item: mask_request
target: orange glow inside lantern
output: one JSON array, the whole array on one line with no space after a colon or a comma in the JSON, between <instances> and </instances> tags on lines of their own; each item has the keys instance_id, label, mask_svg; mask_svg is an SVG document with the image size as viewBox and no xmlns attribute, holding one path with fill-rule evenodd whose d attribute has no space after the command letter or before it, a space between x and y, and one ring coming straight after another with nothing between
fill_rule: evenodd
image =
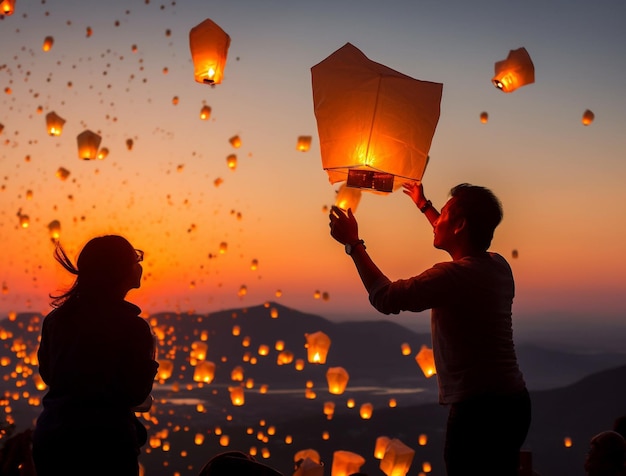
<instances>
[{"instance_id":1,"label":"orange glow inside lantern","mask_svg":"<svg viewBox=\"0 0 626 476\"><path fill-rule=\"evenodd\" d=\"M346 183L343 183L338 190L335 201L335 206L345 211L351 209L355 214L363 192L358 188L349 187Z\"/></svg>"},{"instance_id":2,"label":"orange glow inside lantern","mask_svg":"<svg viewBox=\"0 0 626 476\"><path fill-rule=\"evenodd\" d=\"M399 440L394 438L390 442L380 463L380 469L388 476L405 476L409 470L416 452Z\"/></svg>"},{"instance_id":3,"label":"orange glow inside lantern","mask_svg":"<svg viewBox=\"0 0 626 476\"><path fill-rule=\"evenodd\" d=\"M480 117L480 122L483 123L483 124L488 122L488 113L486 112L481 112Z\"/></svg>"},{"instance_id":4,"label":"orange glow inside lantern","mask_svg":"<svg viewBox=\"0 0 626 476\"><path fill-rule=\"evenodd\" d=\"M417 80L369 59L360 50L348 43L311 68L313 90L314 110L317 122L322 162L331 183L347 181L349 186L385 193L400 188L403 182L420 181L426 168L428 154L439 117L443 84Z\"/></svg>"},{"instance_id":5,"label":"orange glow inside lantern","mask_svg":"<svg viewBox=\"0 0 626 476\"><path fill-rule=\"evenodd\" d=\"M373 413L373 405L370 403L366 403L362 404L359 411L360 415L361 418L365 420L371 418Z\"/></svg>"},{"instance_id":6,"label":"orange glow inside lantern","mask_svg":"<svg viewBox=\"0 0 626 476\"><path fill-rule=\"evenodd\" d=\"M305 152L309 150L311 145L312 140L312 136L299 136L297 140L297 143L296 148L298 151Z\"/></svg>"},{"instance_id":7,"label":"orange glow inside lantern","mask_svg":"<svg viewBox=\"0 0 626 476\"><path fill-rule=\"evenodd\" d=\"M229 387L231 402L234 406L241 406L245 404L244 388L240 386L236 387Z\"/></svg>"},{"instance_id":8,"label":"orange glow inside lantern","mask_svg":"<svg viewBox=\"0 0 626 476\"><path fill-rule=\"evenodd\" d=\"M292 352L285 350L281 351L280 351L277 357L277 364L280 365L285 365L290 364L292 361L293 363L294 355Z\"/></svg>"},{"instance_id":9,"label":"orange glow inside lantern","mask_svg":"<svg viewBox=\"0 0 626 476\"><path fill-rule=\"evenodd\" d=\"M593 112L588 109L584 111L582 118L582 124L586 126L591 124L594 120L595 116Z\"/></svg>"},{"instance_id":10,"label":"orange glow inside lantern","mask_svg":"<svg viewBox=\"0 0 626 476\"><path fill-rule=\"evenodd\" d=\"M157 375L158 380L164 381L168 379L172 376L174 365L173 361L168 359L159 359L159 365Z\"/></svg>"},{"instance_id":11,"label":"orange glow inside lantern","mask_svg":"<svg viewBox=\"0 0 626 476\"><path fill-rule=\"evenodd\" d=\"M51 36L47 36L44 40L42 47L43 51L48 52L52 47L54 42L54 38Z\"/></svg>"},{"instance_id":12,"label":"orange glow inside lantern","mask_svg":"<svg viewBox=\"0 0 626 476\"><path fill-rule=\"evenodd\" d=\"M107 157L109 153L109 149L105 147L103 147L98 151L97 158L99 160L103 160Z\"/></svg>"},{"instance_id":13,"label":"orange glow inside lantern","mask_svg":"<svg viewBox=\"0 0 626 476\"><path fill-rule=\"evenodd\" d=\"M4 15L9 16L13 14L14 12L15 0L2 0L0 3L0 13Z\"/></svg>"},{"instance_id":14,"label":"orange glow inside lantern","mask_svg":"<svg viewBox=\"0 0 626 476\"><path fill-rule=\"evenodd\" d=\"M306 334L305 333L308 363L325 364L328 352L331 344L331 340L324 332L319 331L314 333Z\"/></svg>"},{"instance_id":15,"label":"orange glow inside lantern","mask_svg":"<svg viewBox=\"0 0 626 476\"><path fill-rule=\"evenodd\" d=\"M433 350L429 348L425 345L422 345L421 349L415 358L419 366L426 377L429 378L436 374L436 370L434 358Z\"/></svg>"},{"instance_id":16,"label":"orange glow inside lantern","mask_svg":"<svg viewBox=\"0 0 626 476\"><path fill-rule=\"evenodd\" d=\"M101 136L89 130L86 130L77 136L78 150L78 154L80 159L87 160L93 160L97 158L98 151L100 144L101 140Z\"/></svg>"},{"instance_id":17,"label":"orange glow inside lantern","mask_svg":"<svg viewBox=\"0 0 626 476\"><path fill-rule=\"evenodd\" d=\"M305 363L303 359L296 359L295 363L294 364L295 369L299 371L302 371L304 368Z\"/></svg>"},{"instance_id":18,"label":"orange glow inside lantern","mask_svg":"<svg viewBox=\"0 0 626 476\"><path fill-rule=\"evenodd\" d=\"M432 466L430 462L426 461L425 460L422 464L422 472L425 473L430 473L432 470Z\"/></svg>"},{"instance_id":19,"label":"orange glow inside lantern","mask_svg":"<svg viewBox=\"0 0 626 476\"><path fill-rule=\"evenodd\" d=\"M193 380L197 382L207 383L211 383L214 377L215 371L215 363L205 360L197 364L194 371Z\"/></svg>"},{"instance_id":20,"label":"orange glow inside lantern","mask_svg":"<svg viewBox=\"0 0 626 476\"><path fill-rule=\"evenodd\" d=\"M231 154L226 157L227 165L228 166L230 170L235 170L237 166L237 156L234 154Z\"/></svg>"},{"instance_id":21,"label":"orange glow inside lantern","mask_svg":"<svg viewBox=\"0 0 626 476\"><path fill-rule=\"evenodd\" d=\"M402 343L401 346L401 351L402 355L406 356L411 354L411 348L409 344L407 343Z\"/></svg>"},{"instance_id":22,"label":"orange glow inside lantern","mask_svg":"<svg viewBox=\"0 0 626 476\"><path fill-rule=\"evenodd\" d=\"M385 436L381 436L376 439L374 453L374 458L381 460L384 457L387 447L391 441L389 437Z\"/></svg>"},{"instance_id":23,"label":"orange glow inside lantern","mask_svg":"<svg viewBox=\"0 0 626 476\"><path fill-rule=\"evenodd\" d=\"M49 136L58 136L62 133L63 127L66 121L66 120L57 115L55 112L49 112L46 116L46 125Z\"/></svg>"},{"instance_id":24,"label":"orange glow inside lantern","mask_svg":"<svg viewBox=\"0 0 626 476\"><path fill-rule=\"evenodd\" d=\"M241 138L237 135L230 137L229 141L233 148L240 148L242 144Z\"/></svg>"},{"instance_id":25,"label":"orange glow inside lantern","mask_svg":"<svg viewBox=\"0 0 626 476\"><path fill-rule=\"evenodd\" d=\"M535 78L534 65L526 49L522 47L515 50L510 50L506 59L495 63L495 74L491 81L495 87L506 93L511 92L525 85L535 83Z\"/></svg>"},{"instance_id":26,"label":"orange glow inside lantern","mask_svg":"<svg viewBox=\"0 0 626 476\"><path fill-rule=\"evenodd\" d=\"M60 222L57 220L52 220L48 225L48 229L52 240L56 241L60 238L61 226Z\"/></svg>"},{"instance_id":27,"label":"orange glow inside lantern","mask_svg":"<svg viewBox=\"0 0 626 476\"><path fill-rule=\"evenodd\" d=\"M428 438L426 434L420 434L418 438L418 443L420 446L424 446L427 444L428 440Z\"/></svg>"},{"instance_id":28,"label":"orange glow inside lantern","mask_svg":"<svg viewBox=\"0 0 626 476\"><path fill-rule=\"evenodd\" d=\"M343 394L348 383L349 379L349 375L347 371L342 367L330 367L326 373L326 377L328 385L329 393L337 395Z\"/></svg>"},{"instance_id":29,"label":"orange glow inside lantern","mask_svg":"<svg viewBox=\"0 0 626 476\"><path fill-rule=\"evenodd\" d=\"M265 344L261 344L258 349L258 354L262 356L267 356L269 353L269 346Z\"/></svg>"},{"instance_id":30,"label":"orange glow inside lantern","mask_svg":"<svg viewBox=\"0 0 626 476\"><path fill-rule=\"evenodd\" d=\"M572 447L573 443L571 437L565 437L564 440L564 447L568 448Z\"/></svg>"},{"instance_id":31,"label":"orange glow inside lantern","mask_svg":"<svg viewBox=\"0 0 626 476\"><path fill-rule=\"evenodd\" d=\"M222 82L225 67L227 58L228 49L231 41L229 35L220 27L210 19L207 19L190 30L189 36L189 40L192 59L194 66L194 77L195 81L206 84L218 84Z\"/></svg>"},{"instance_id":32,"label":"orange glow inside lantern","mask_svg":"<svg viewBox=\"0 0 626 476\"><path fill-rule=\"evenodd\" d=\"M364 458L358 454L353 452L342 450L338 450L333 453L333 457L331 471L331 476L348 476L354 473L358 473L365 462Z\"/></svg>"}]
</instances>

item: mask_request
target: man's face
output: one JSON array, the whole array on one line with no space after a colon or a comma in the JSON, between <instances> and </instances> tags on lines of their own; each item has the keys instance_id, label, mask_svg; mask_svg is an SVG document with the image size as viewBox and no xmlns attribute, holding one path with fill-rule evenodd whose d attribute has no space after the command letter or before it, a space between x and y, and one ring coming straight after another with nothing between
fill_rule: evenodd
<instances>
[{"instance_id":1,"label":"man's face","mask_svg":"<svg viewBox=\"0 0 626 476\"><path fill-rule=\"evenodd\" d=\"M451 197L442 208L439 217L436 221L433 228L434 234L433 244L435 248L450 251L451 247L450 245L454 243L455 239L455 235L454 231L459 221L450 212L450 208L454 203L456 197Z\"/></svg>"}]
</instances>

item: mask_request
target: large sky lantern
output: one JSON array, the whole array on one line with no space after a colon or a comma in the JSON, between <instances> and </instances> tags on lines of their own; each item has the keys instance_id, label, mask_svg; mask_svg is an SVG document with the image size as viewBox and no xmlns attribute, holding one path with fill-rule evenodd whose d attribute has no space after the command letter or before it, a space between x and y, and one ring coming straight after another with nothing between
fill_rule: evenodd
<instances>
[{"instance_id":1,"label":"large sky lantern","mask_svg":"<svg viewBox=\"0 0 626 476\"><path fill-rule=\"evenodd\" d=\"M243 406L245 402L244 388L241 386L236 386L234 387L228 387L230 394L231 402L233 406Z\"/></svg>"},{"instance_id":2,"label":"large sky lantern","mask_svg":"<svg viewBox=\"0 0 626 476\"><path fill-rule=\"evenodd\" d=\"M62 132L64 124L65 124L66 120L59 116L53 111L52 111L45 115L47 131L50 136L60 136Z\"/></svg>"},{"instance_id":3,"label":"large sky lantern","mask_svg":"<svg viewBox=\"0 0 626 476\"><path fill-rule=\"evenodd\" d=\"M359 410L360 418L366 420L371 419L373 412L373 405L370 403L364 403L360 406Z\"/></svg>"},{"instance_id":4,"label":"large sky lantern","mask_svg":"<svg viewBox=\"0 0 626 476\"><path fill-rule=\"evenodd\" d=\"M198 82L211 85L220 84L222 81L231 39L229 35L218 25L210 19L206 19L201 23L191 29L189 35L190 50L194 67L194 79Z\"/></svg>"},{"instance_id":5,"label":"large sky lantern","mask_svg":"<svg viewBox=\"0 0 626 476\"><path fill-rule=\"evenodd\" d=\"M345 390L349 380L349 375L347 371L342 367L329 367L326 373L326 377L328 385L329 393L337 395L343 394Z\"/></svg>"},{"instance_id":6,"label":"large sky lantern","mask_svg":"<svg viewBox=\"0 0 626 476\"><path fill-rule=\"evenodd\" d=\"M335 199L334 205L341 209L345 211L351 209L352 213L356 213L356 210L361 199L362 193L361 189L357 188L349 187L344 181L340 186L337 192Z\"/></svg>"},{"instance_id":7,"label":"large sky lantern","mask_svg":"<svg viewBox=\"0 0 626 476\"><path fill-rule=\"evenodd\" d=\"M13 14L15 9L15 0L4 0L0 1L0 14L4 15L9 16Z\"/></svg>"},{"instance_id":8,"label":"large sky lantern","mask_svg":"<svg viewBox=\"0 0 626 476\"><path fill-rule=\"evenodd\" d=\"M320 463L316 462L311 459L307 457L301 460L297 467L297 468L293 474L293 476L324 476L324 466Z\"/></svg>"},{"instance_id":9,"label":"large sky lantern","mask_svg":"<svg viewBox=\"0 0 626 476\"><path fill-rule=\"evenodd\" d=\"M593 121L595 117L594 113L590 110L589 109L585 110L582 116L582 124L586 126L591 124Z\"/></svg>"},{"instance_id":10,"label":"large sky lantern","mask_svg":"<svg viewBox=\"0 0 626 476\"><path fill-rule=\"evenodd\" d=\"M436 370L434 358L433 350L429 348L425 345L423 345L415 358L419 366L426 377L429 378L436 374Z\"/></svg>"},{"instance_id":11,"label":"large sky lantern","mask_svg":"<svg viewBox=\"0 0 626 476\"><path fill-rule=\"evenodd\" d=\"M101 136L89 130L86 130L77 136L78 150L78 154L80 159L87 160L95 160L97 157L100 144L101 140Z\"/></svg>"},{"instance_id":12,"label":"large sky lantern","mask_svg":"<svg viewBox=\"0 0 626 476\"><path fill-rule=\"evenodd\" d=\"M380 460L384 457L387 447L392 439L386 436L379 436L375 442L374 454L374 458Z\"/></svg>"},{"instance_id":13,"label":"large sky lantern","mask_svg":"<svg viewBox=\"0 0 626 476\"><path fill-rule=\"evenodd\" d=\"M195 382L208 383L212 383L215 373L215 369L216 367L214 363L210 361L205 360L200 362L196 365L194 370L193 379Z\"/></svg>"},{"instance_id":14,"label":"large sky lantern","mask_svg":"<svg viewBox=\"0 0 626 476\"><path fill-rule=\"evenodd\" d=\"M506 93L510 93L521 87L535 82L535 74L534 65L526 49L522 47L514 50L510 50L506 59L496 62L494 67L495 73L492 82L495 87Z\"/></svg>"},{"instance_id":15,"label":"large sky lantern","mask_svg":"<svg viewBox=\"0 0 626 476\"><path fill-rule=\"evenodd\" d=\"M305 336L306 340L307 356L309 363L325 364L328 352L331 344L331 340L324 332L319 331L314 333L306 333Z\"/></svg>"},{"instance_id":16,"label":"large sky lantern","mask_svg":"<svg viewBox=\"0 0 626 476\"><path fill-rule=\"evenodd\" d=\"M390 442L380 463L380 469L384 472L386 476L405 476L409 470L416 452L398 439L394 438Z\"/></svg>"},{"instance_id":17,"label":"large sky lantern","mask_svg":"<svg viewBox=\"0 0 626 476\"><path fill-rule=\"evenodd\" d=\"M426 168L428 154L440 114L440 106L443 84L417 80L369 59L352 44L348 43L328 57L311 68L312 78L314 111L317 122L323 168L327 171L331 184L346 181L348 186L383 193L388 193L399 188L403 182L420 181Z\"/></svg>"},{"instance_id":18,"label":"large sky lantern","mask_svg":"<svg viewBox=\"0 0 626 476\"><path fill-rule=\"evenodd\" d=\"M348 476L354 473L358 473L365 462L365 458L358 454L353 452L342 450L338 450L333 452L333 457L331 471L331 476Z\"/></svg>"}]
</instances>

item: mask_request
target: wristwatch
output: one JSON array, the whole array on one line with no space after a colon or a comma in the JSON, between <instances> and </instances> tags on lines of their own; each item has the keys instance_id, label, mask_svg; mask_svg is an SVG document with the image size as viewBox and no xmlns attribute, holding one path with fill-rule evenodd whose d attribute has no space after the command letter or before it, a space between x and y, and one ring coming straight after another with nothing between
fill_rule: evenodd
<instances>
[{"instance_id":1,"label":"wristwatch","mask_svg":"<svg viewBox=\"0 0 626 476\"><path fill-rule=\"evenodd\" d=\"M361 244L365 248L364 240L361 239L353 243L349 243L345 244L345 252L349 255L351 255L357 245Z\"/></svg>"}]
</instances>

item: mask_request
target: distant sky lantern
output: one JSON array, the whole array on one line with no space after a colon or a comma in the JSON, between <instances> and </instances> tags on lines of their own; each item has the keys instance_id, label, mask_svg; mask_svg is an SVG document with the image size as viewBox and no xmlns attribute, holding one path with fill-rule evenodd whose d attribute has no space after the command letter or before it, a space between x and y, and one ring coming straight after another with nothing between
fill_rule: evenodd
<instances>
[{"instance_id":1,"label":"distant sky lantern","mask_svg":"<svg viewBox=\"0 0 626 476\"><path fill-rule=\"evenodd\" d=\"M89 130L86 130L77 136L78 150L78 154L80 159L87 160L92 160L96 159L101 140L101 136Z\"/></svg>"},{"instance_id":2,"label":"distant sky lantern","mask_svg":"<svg viewBox=\"0 0 626 476\"><path fill-rule=\"evenodd\" d=\"M422 345L421 349L415 358L418 364L426 377L429 378L436 374L436 370L435 366L433 350L429 348L425 345Z\"/></svg>"},{"instance_id":3,"label":"distant sky lantern","mask_svg":"<svg viewBox=\"0 0 626 476\"><path fill-rule=\"evenodd\" d=\"M48 52L52 47L54 42L54 38L52 36L48 36L46 37L45 38L42 47L43 51Z\"/></svg>"},{"instance_id":4,"label":"distant sky lantern","mask_svg":"<svg viewBox=\"0 0 626 476\"><path fill-rule=\"evenodd\" d=\"M381 436L376 439L374 453L374 458L381 460L384 457L387 447L391 441L389 437L385 436Z\"/></svg>"},{"instance_id":5,"label":"distant sky lantern","mask_svg":"<svg viewBox=\"0 0 626 476\"><path fill-rule=\"evenodd\" d=\"M349 375L347 371L342 367L329 367L326 373L326 378L327 380L329 393L337 395L343 394L345 390L349 380Z\"/></svg>"},{"instance_id":6,"label":"distant sky lantern","mask_svg":"<svg viewBox=\"0 0 626 476\"><path fill-rule=\"evenodd\" d=\"M133 149L134 142L133 139L130 138L126 140L126 144L127 148L129 151Z\"/></svg>"},{"instance_id":7,"label":"distant sky lantern","mask_svg":"<svg viewBox=\"0 0 626 476\"><path fill-rule=\"evenodd\" d=\"M227 167L228 166L230 170L235 170L237 166L237 156L234 154L229 154L226 159L227 163Z\"/></svg>"},{"instance_id":8,"label":"distant sky lantern","mask_svg":"<svg viewBox=\"0 0 626 476\"><path fill-rule=\"evenodd\" d=\"M59 167L55 173L56 177L62 180L66 180L69 176L70 175L70 171L67 169L63 167Z\"/></svg>"},{"instance_id":9,"label":"distant sky lantern","mask_svg":"<svg viewBox=\"0 0 626 476\"><path fill-rule=\"evenodd\" d=\"M267 356L269 353L269 346L265 344L261 344L258 349L258 354L262 356Z\"/></svg>"},{"instance_id":10,"label":"distant sky lantern","mask_svg":"<svg viewBox=\"0 0 626 476\"><path fill-rule=\"evenodd\" d=\"M369 59L360 50L348 43L311 69L312 77L314 110L317 122L323 168L327 171L330 183L346 181L349 186L386 193L398 188L404 182L421 180L426 167L428 154L439 118L443 84L417 80Z\"/></svg>"},{"instance_id":11,"label":"distant sky lantern","mask_svg":"<svg viewBox=\"0 0 626 476\"><path fill-rule=\"evenodd\" d=\"M296 150L303 152L309 151L311 144L312 140L312 136L299 136L297 140Z\"/></svg>"},{"instance_id":12,"label":"distant sky lantern","mask_svg":"<svg viewBox=\"0 0 626 476\"><path fill-rule=\"evenodd\" d=\"M304 369L305 363L304 359L296 359L294 363L294 366L297 371L301 371Z\"/></svg>"},{"instance_id":13,"label":"distant sky lantern","mask_svg":"<svg viewBox=\"0 0 626 476\"><path fill-rule=\"evenodd\" d=\"M220 27L210 19L206 19L201 23L191 29L189 35L190 48L192 59L194 66L194 77L197 82L208 84L218 84L222 82L229 47L231 42L229 35Z\"/></svg>"},{"instance_id":14,"label":"distant sky lantern","mask_svg":"<svg viewBox=\"0 0 626 476\"><path fill-rule=\"evenodd\" d=\"M512 256L512 258L517 259L519 255L519 253L517 249L513 249L511 254Z\"/></svg>"},{"instance_id":15,"label":"distant sky lantern","mask_svg":"<svg viewBox=\"0 0 626 476\"><path fill-rule=\"evenodd\" d=\"M201 341L195 341L191 344L190 357L191 360L202 361L206 359L208 350L208 343Z\"/></svg>"},{"instance_id":16,"label":"distant sky lantern","mask_svg":"<svg viewBox=\"0 0 626 476\"><path fill-rule=\"evenodd\" d=\"M534 65L526 49L522 47L515 50L510 50L506 59L495 63L495 74L491 81L495 87L506 93L511 92L525 85L535 83L535 77Z\"/></svg>"},{"instance_id":17,"label":"distant sky lantern","mask_svg":"<svg viewBox=\"0 0 626 476\"><path fill-rule=\"evenodd\" d=\"M251 260L250 269L254 271L258 269L258 260L256 259Z\"/></svg>"},{"instance_id":18,"label":"distant sky lantern","mask_svg":"<svg viewBox=\"0 0 626 476\"><path fill-rule=\"evenodd\" d=\"M239 366L236 366L231 372L231 380L234 381L243 381L244 377L244 371L243 367Z\"/></svg>"},{"instance_id":19,"label":"distant sky lantern","mask_svg":"<svg viewBox=\"0 0 626 476\"><path fill-rule=\"evenodd\" d=\"M565 437L564 440L564 446L567 448L569 448L573 446L573 445L571 437Z\"/></svg>"},{"instance_id":20,"label":"distant sky lantern","mask_svg":"<svg viewBox=\"0 0 626 476\"><path fill-rule=\"evenodd\" d=\"M420 434L418 438L418 443L420 446L424 446L427 444L428 440L428 438L426 434Z\"/></svg>"},{"instance_id":21,"label":"distant sky lantern","mask_svg":"<svg viewBox=\"0 0 626 476\"><path fill-rule=\"evenodd\" d=\"M319 452L311 448L301 450L295 453L294 458L294 462L296 463L301 460L307 459L307 458L318 464L322 463L321 462L321 458Z\"/></svg>"},{"instance_id":22,"label":"distant sky lantern","mask_svg":"<svg viewBox=\"0 0 626 476\"><path fill-rule=\"evenodd\" d=\"M92 36L93 32L92 28L90 27L86 27L86 37L88 37L88 38Z\"/></svg>"},{"instance_id":23,"label":"distant sky lantern","mask_svg":"<svg viewBox=\"0 0 626 476\"><path fill-rule=\"evenodd\" d=\"M274 349L280 352L284 350L285 348L285 342L282 340L278 340L275 342Z\"/></svg>"},{"instance_id":24,"label":"distant sky lantern","mask_svg":"<svg viewBox=\"0 0 626 476\"><path fill-rule=\"evenodd\" d=\"M308 362L310 363L325 364L327 355L331 344L331 340L325 333L318 331L318 332L305 334Z\"/></svg>"},{"instance_id":25,"label":"distant sky lantern","mask_svg":"<svg viewBox=\"0 0 626 476\"><path fill-rule=\"evenodd\" d=\"M593 121L595 117L594 113L588 109L584 111L582 118L582 124L586 126L591 124Z\"/></svg>"},{"instance_id":26,"label":"distant sky lantern","mask_svg":"<svg viewBox=\"0 0 626 476\"><path fill-rule=\"evenodd\" d=\"M406 356L411 354L411 348L409 344L405 342L401 344L401 351L402 355Z\"/></svg>"},{"instance_id":27,"label":"distant sky lantern","mask_svg":"<svg viewBox=\"0 0 626 476\"><path fill-rule=\"evenodd\" d=\"M358 473L365 462L365 458L356 453L350 452L351 451L338 450L333 453L333 457L331 471L331 476L348 476L354 473Z\"/></svg>"},{"instance_id":28,"label":"distant sky lantern","mask_svg":"<svg viewBox=\"0 0 626 476\"><path fill-rule=\"evenodd\" d=\"M103 147L98 151L97 158L99 160L103 160L107 157L109 153L109 149L105 147Z\"/></svg>"},{"instance_id":29,"label":"distant sky lantern","mask_svg":"<svg viewBox=\"0 0 626 476\"><path fill-rule=\"evenodd\" d=\"M9 16L13 14L15 5L15 0L2 0L0 3L0 13L4 15Z\"/></svg>"},{"instance_id":30,"label":"distant sky lantern","mask_svg":"<svg viewBox=\"0 0 626 476\"><path fill-rule=\"evenodd\" d=\"M48 224L48 228L50 235L51 239L55 242L59 240L61 231L61 225L59 221L60 220L53 220Z\"/></svg>"},{"instance_id":31,"label":"distant sky lantern","mask_svg":"<svg viewBox=\"0 0 626 476\"><path fill-rule=\"evenodd\" d=\"M172 375L174 368L174 361L167 359L159 359L158 361L159 365L157 375L158 380L164 381L169 379Z\"/></svg>"},{"instance_id":32,"label":"distant sky lantern","mask_svg":"<svg viewBox=\"0 0 626 476\"><path fill-rule=\"evenodd\" d=\"M247 293L248 292L247 287L246 285L241 285L237 293L238 296L240 297L244 297Z\"/></svg>"},{"instance_id":33,"label":"distant sky lantern","mask_svg":"<svg viewBox=\"0 0 626 476\"><path fill-rule=\"evenodd\" d=\"M356 210L361 198L362 194L361 189L357 188L349 187L346 183L342 183L337 193L334 204L338 207L345 211L351 209L353 213L356 213Z\"/></svg>"},{"instance_id":34,"label":"distant sky lantern","mask_svg":"<svg viewBox=\"0 0 626 476\"><path fill-rule=\"evenodd\" d=\"M46 123L47 131L50 136L57 136L61 135L63 128L64 123L65 124L66 120L59 116L53 111L46 114Z\"/></svg>"},{"instance_id":35,"label":"distant sky lantern","mask_svg":"<svg viewBox=\"0 0 626 476\"><path fill-rule=\"evenodd\" d=\"M28 228L30 224L30 219L28 215L24 214L22 214L20 209L17 215L19 219L19 223L21 228Z\"/></svg>"},{"instance_id":36,"label":"distant sky lantern","mask_svg":"<svg viewBox=\"0 0 626 476\"><path fill-rule=\"evenodd\" d=\"M239 336L240 334L240 326L236 325L234 325L232 329L232 335L235 336Z\"/></svg>"},{"instance_id":37,"label":"distant sky lantern","mask_svg":"<svg viewBox=\"0 0 626 476\"><path fill-rule=\"evenodd\" d=\"M273 319L275 319L279 317L279 313L277 308L274 307L270 309L270 317Z\"/></svg>"},{"instance_id":38,"label":"distant sky lantern","mask_svg":"<svg viewBox=\"0 0 626 476\"><path fill-rule=\"evenodd\" d=\"M230 144L235 148L240 148L242 144L241 138L240 138L237 134L229 139Z\"/></svg>"},{"instance_id":39,"label":"distant sky lantern","mask_svg":"<svg viewBox=\"0 0 626 476\"><path fill-rule=\"evenodd\" d=\"M212 362L204 360L196 365L193 376L193 380L197 382L207 383L211 383L214 377L215 371L215 364Z\"/></svg>"},{"instance_id":40,"label":"distant sky lantern","mask_svg":"<svg viewBox=\"0 0 626 476\"><path fill-rule=\"evenodd\" d=\"M209 105L205 105L201 108L200 115L200 119L203 120L207 120L210 118L211 112L211 107L207 106Z\"/></svg>"},{"instance_id":41,"label":"distant sky lantern","mask_svg":"<svg viewBox=\"0 0 626 476\"><path fill-rule=\"evenodd\" d=\"M323 408L323 412L326 416L328 420L331 420L334 414L335 408L335 403L331 401L327 401L326 403L325 401Z\"/></svg>"},{"instance_id":42,"label":"distant sky lantern","mask_svg":"<svg viewBox=\"0 0 626 476\"><path fill-rule=\"evenodd\" d=\"M409 470L416 452L398 439L394 439L389 442L385 454L380 463L380 469L388 476L405 476Z\"/></svg>"},{"instance_id":43,"label":"distant sky lantern","mask_svg":"<svg viewBox=\"0 0 626 476\"><path fill-rule=\"evenodd\" d=\"M226 254L228 247L228 246L227 242L221 242L219 246L219 254L224 255L222 254Z\"/></svg>"},{"instance_id":44,"label":"distant sky lantern","mask_svg":"<svg viewBox=\"0 0 626 476\"><path fill-rule=\"evenodd\" d=\"M179 103L179 98L178 96L174 96L172 100L172 104L174 105L178 105Z\"/></svg>"},{"instance_id":45,"label":"distant sky lantern","mask_svg":"<svg viewBox=\"0 0 626 476\"><path fill-rule=\"evenodd\" d=\"M480 122L483 123L487 123L488 121L488 113L486 112L481 112L480 115Z\"/></svg>"},{"instance_id":46,"label":"distant sky lantern","mask_svg":"<svg viewBox=\"0 0 626 476\"><path fill-rule=\"evenodd\" d=\"M244 405L245 401L244 388L240 386L235 387L229 387L231 402L234 406L240 406Z\"/></svg>"},{"instance_id":47,"label":"distant sky lantern","mask_svg":"<svg viewBox=\"0 0 626 476\"><path fill-rule=\"evenodd\" d=\"M373 412L373 405L370 403L365 403L360 406L359 413L361 418L365 420L370 419L371 419Z\"/></svg>"}]
</instances>

